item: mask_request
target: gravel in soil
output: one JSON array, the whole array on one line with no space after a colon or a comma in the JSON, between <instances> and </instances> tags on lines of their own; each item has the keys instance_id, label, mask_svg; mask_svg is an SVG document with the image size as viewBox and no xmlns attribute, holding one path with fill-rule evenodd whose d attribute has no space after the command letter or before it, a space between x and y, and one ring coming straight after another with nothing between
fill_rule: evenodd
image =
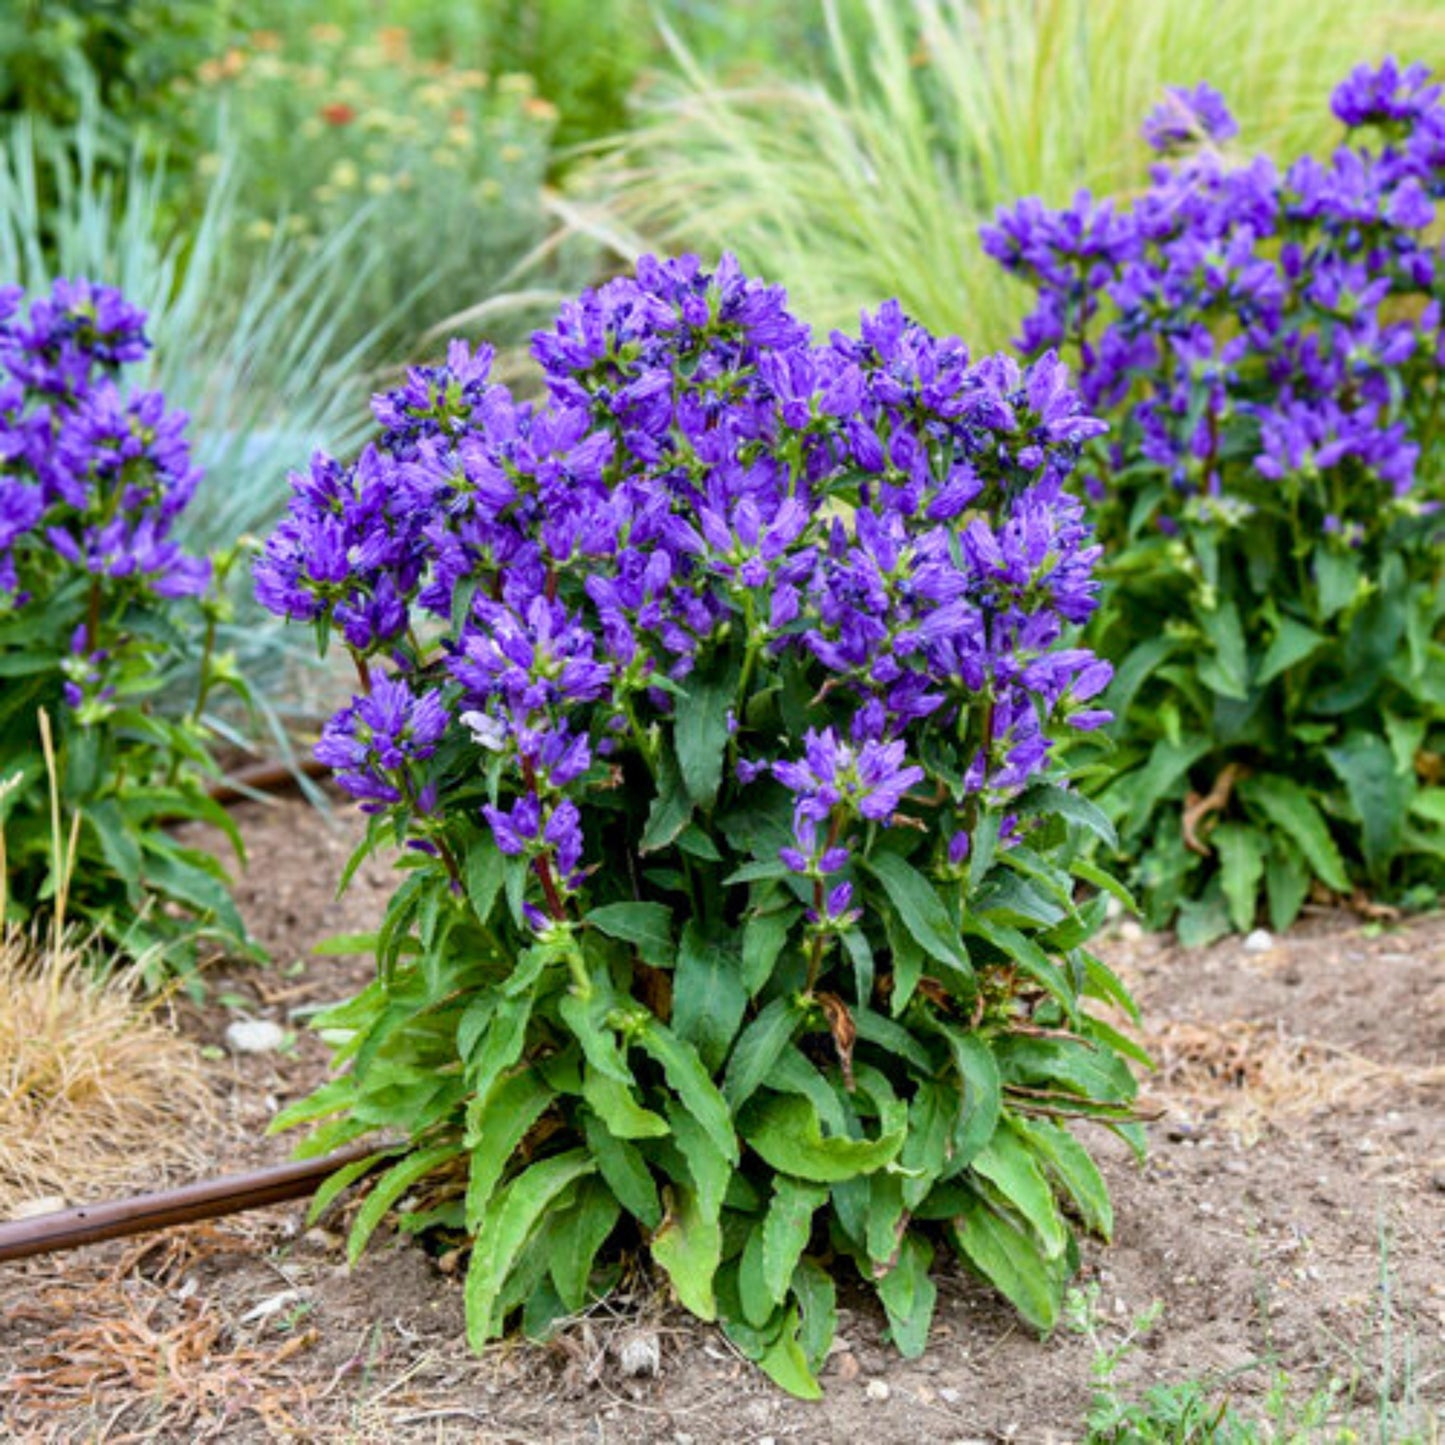
<instances>
[{"instance_id":1,"label":"gravel in soil","mask_svg":"<svg viewBox=\"0 0 1445 1445\"><path fill-rule=\"evenodd\" d=\"M903 1362L883 1342L881 1317L860 1292L847 1292L823 1402L805 1405L781 1394L710 1329L694 1323L642 1284L578 1321L547 1348L505 1343L477 1359L465 1351L457 1270L403 1239L379 1238L354 1270L345 1265L340 1217L308 1230L296 1204L0 1268L0 1438L23 1440L632 1442L849 1442L1073 1441L1082 1437L1094 1347L1064 1329L1043 1343L963 1270L944 1269L931 1347L921 1361ZM1125 925L1105 942L1106 955L1136 987L1160 1070L1145 1083L1151 1153L1141 1168L1111 1135L1093 1137L1116 1203L1115 1243L1087 1246L1080 1284L1095 1289L1098 1330L1113 1344L1154 1300L1164 1309L1118 1371L1122 1391L1202 1376L1257 1418L1282 1371L1295 1404L1334 1381L1340 1393L1334 1417L1438 1438L1445 1368L1445 919L1385 928L1326 912L1279 939L1231 940L1191 953ZM313 956L318 940L374 926L392 883L384 859L365 864L342 901L333 889L358 827L291 799L236 809L252 856L237 897L275 966L214 975L207 1005L181 1009L181 1027L208 1049L220 1109L208 1152L217 1175L287 1158L293 1140L265 1135L268 1119L325 1077L326 1050L303 1026L315 1008L348 996L369 976L365 958ZM277 1053L226 1053L226 1026L241 1016L277 1022L290 1038Z\"/></svg>"}]
</instances>

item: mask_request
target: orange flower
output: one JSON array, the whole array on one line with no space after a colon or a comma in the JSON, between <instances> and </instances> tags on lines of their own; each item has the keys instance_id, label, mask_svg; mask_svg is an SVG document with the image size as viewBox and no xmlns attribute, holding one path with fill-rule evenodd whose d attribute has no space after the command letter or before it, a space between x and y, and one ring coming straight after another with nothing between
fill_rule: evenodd
<instances>
[{"instance_id":1,"label":"orange flower","mask_svg":"<svg viewBox=\"0 0 1445 1445\"><path fill-rule=\"evenodd\" d=\"M343 102L335 102L322 106L319 113L328 124L338 127L348 125L356 119L357 113L353 107Z\"/></svg>"}]
</instances>

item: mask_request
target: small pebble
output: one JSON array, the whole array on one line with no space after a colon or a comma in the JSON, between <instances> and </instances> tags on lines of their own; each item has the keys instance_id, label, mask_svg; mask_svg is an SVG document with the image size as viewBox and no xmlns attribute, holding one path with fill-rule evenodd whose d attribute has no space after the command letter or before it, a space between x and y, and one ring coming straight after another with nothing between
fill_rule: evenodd
<instances>
[{"instance_id":1,"label":"small pebble","mask_svg":"<svg viewBox=\"0 0 1445 1445\"><path fill-rule=\"evenodd\" d=\"M1275 939L1272 933L1265 929L1259 928L1249 933L1245 939L1243 946L1245 951L1251 953L1267 953L1275 947Z\"/></svg>"},{"instance_id":2,"label":"small pebble","mask_svg":"<svg viewBox=\"0 0 1445 1445\"><path fill-rule=\"evenodd\" d=\"M1127 919L1120 925L1119 935L1122 940L1129 943L1136 943L1142 940L1144 936L1144 929L1138 921L1133 919Z\"/></svg>"},{"instance_id":3,"label":"small pebble","mask_svg":"<svg viewBox=\"0 0 1445 1445\"><path fill-rule=\"evenodd\" d=\"M616 1347L616 1356L620 1369L628 1377L655 1376L660 1373L661 1363L660 1337L653 1331L639 1331L624 1338Z\"/></svg>"},{"instance_id":4,"label":"small pebble","mask_svg":"<svg viewBox=\"0 0 1445 1445\"><path fill-rule=\"evenodd\" d=\"M891 1394L891 1388L885 1381L878 1379L870 1380L865 1390L866 1397L871 1401L882 1402L889 1399Z\"/></svg>"},{"instance_id":5,"label":"small pebble","mask_svg":"<svg viewBox=\"0 0 1445 1445\"><path fill-rule=\"evenodd\" d=\"M948 1406L956 1406L961 1402L962 1394L958 1389L951 1387L941 1387L937 1392L941 1401Z\"/></svg>"},{"instance_id":6,"label":"small pebble","mask_svg":"<svg viewBox=\"0 0 1445 1445\"><path fill-rule=\"evenodd\" d=\"M235 1053L257 1054L276 1052L286 1043L286 1031L277 1023L267 1020L239 1019L228 1024L225 1034L225 1043Z\"/></svg>"}]
</instances>

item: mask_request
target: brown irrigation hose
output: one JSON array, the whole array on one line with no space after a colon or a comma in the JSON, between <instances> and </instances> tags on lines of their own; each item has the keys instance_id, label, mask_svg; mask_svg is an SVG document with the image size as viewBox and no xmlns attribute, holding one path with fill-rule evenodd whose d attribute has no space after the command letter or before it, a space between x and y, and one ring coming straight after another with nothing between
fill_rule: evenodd
<instances>
[{"instance_id":1,"label":"brown irrigation hose","mask_svg":"<svg viewBox=\"0 0 1445 1445\"><path fill-rule=\"evenodd\" d=\"M371 1141L323 1157L205 1181L162 1192L95 1204L0 1224L0 1263L245 1211L309 1196L338 1168L384 1150L386 1146Z\"/></svg>"},{"instance_id":2,"label":"brown irrigation hose","mask_svg":"<svg viewBox=\"0 0 1445 1445\"><path fill-rule=\"evenodd\" d=\"M298 757L289 762L262 762L241 769L213 783L207 790L212 799L225 805L252 796L255 792L270 793L286 790L297 785L299 775L314 779L323 777L330 772L330 767L311 757Z\"/></svg>"}]
</instances>

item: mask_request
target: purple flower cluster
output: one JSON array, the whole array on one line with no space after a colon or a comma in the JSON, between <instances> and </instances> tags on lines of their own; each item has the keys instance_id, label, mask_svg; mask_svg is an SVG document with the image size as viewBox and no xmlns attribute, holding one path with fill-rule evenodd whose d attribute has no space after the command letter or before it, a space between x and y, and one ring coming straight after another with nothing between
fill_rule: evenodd
<instances>
[{"instance_id":1,"label":"purple flower cluster","mask_svg":"<svg viewBox=\"0 0 1445 1445\"><path fill-rule=\"evenodd\" d=\"M724 675L733 685L725 774L731 787L785 787L796 803L787 865L818 880L843 870L854 823L886 828L923 772L916 750L926 730L959 754L960 789L941 824L940 849L964 824L966 799L1008 797L1048 764L1054 722L1093 727L1102 715L1082 705L1102 687L1108 668L1062 640L1094 608L1096 551L1078 503L1061 489L1085 440L1099 433L1052 355L1026 368L1000 356L974 363L960 341L932 337L891 303L863 319L860 334L814 342L777 288L745 276L729 256L712 273L689 257L641 260L635 274L581 295L532 344L547 385L542 403L520 401L490 378L491 353L454 343L444 365L413 369L402 387L373 403L383 433L349 466L320 455L294 480L292 508L256 563L257 596L275 612L341 632L364 671L377 658L391 663L384 706L368 711L362 697L329 729L324 758L340 763L342 784L372 803L419 798L445 761L441 800L489 779L483 814L502 853L527 858L540 888L539 926L561 921L585 879L586 790L615 786L625 765L668 773L680 700ZM806 680L815 725L799 738L752 726L748 705L787 667ZM440 737L442 712L455 719L462 747L421 766ZM830 919L845 917L850 892L835 882L822 904Z\"/></svg>"},{"instance_id":2,"label":"purple flower cluster","mask_svg":"<svg viewBox=\"0 0 1445 1445\"><path fill-rule=\"evenodd\" d=\"M88 575L114 596L172 598L203 593L211 575L208 561L187 555L169 533L199 481L184 434L185 414L168 411L160 394L123 392L118 371L145 355L144 317L115 290L83 280L60 280L23 315L20 288L0 288L0 614L42 600L57 561ZM88 677L102 661L91 636L76 645ZM74 696L87 689L72 679Z\"/></svg>"},{"instance_id":3,"label":"purple flower cluster","mask_svg":"<svg viewBox=\"0 0 1445 1445\"><path fill-rule=\"evenodd\" d=\"M1214 144L1235 134L1234 122L1212 88L1175 89L1145 124L1145 136L1158 150L1183 153L1154 168L1152 187L1127 207L1083 193L1059 211L1028 200L1001 214L982 240L993 257L1038 288L1037 308L1025 321L1021 343L1030 353L1066 345L1078 350L1082 396L1089 407L1106 413L1127 403L1134 438L1116 437L1110 469L1138 460L1164 472L1177 499L1206 507L1225 493L1245 497L1252 486L1337 475L1342 492L1297 524L1321 533L1327 512L1340 536L1408 496L1415 482L1422 447L1415 413L1428 414L1445 348L1438 289L1443 267L1435 225L1438 201L1445 196L1445 108L1424 67L1359 68L1333 94L1334 111L1354 133L1326 161L1307 156L1282 169L1267 159L1233 161ZM1409 384L1412 367L1424 385Z\"/></svg>"}]
</instances>

